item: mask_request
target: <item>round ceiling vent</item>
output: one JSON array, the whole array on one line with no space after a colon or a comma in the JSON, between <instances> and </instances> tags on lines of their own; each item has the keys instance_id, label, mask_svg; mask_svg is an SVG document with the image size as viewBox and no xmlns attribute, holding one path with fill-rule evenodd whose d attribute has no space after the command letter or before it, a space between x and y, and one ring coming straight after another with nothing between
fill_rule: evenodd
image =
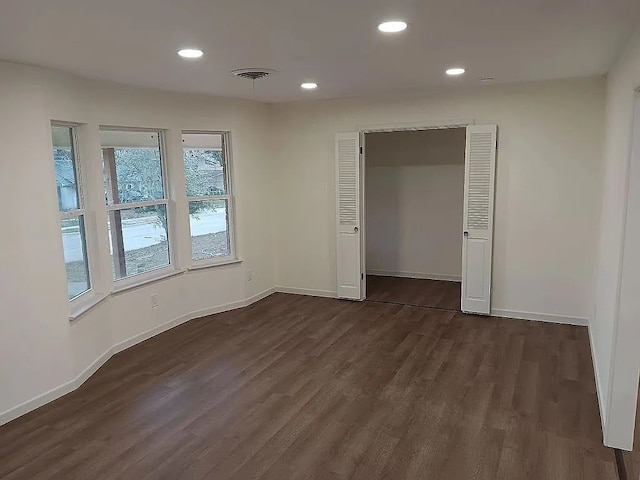
<instances>
[{"instance_id":1,"label":"round ceiling vent","mask_svg":"<svg viewBox=\"0 0 640 480\"><path fill-rule=\"evenodd\" d=\"M256 80L265 78L270 75L274 73L275 71L271 69L257 68L247 68L245 69L241 69L233 70L231 73L236 76L252 80Z\"/></svg>"}]
</instances>

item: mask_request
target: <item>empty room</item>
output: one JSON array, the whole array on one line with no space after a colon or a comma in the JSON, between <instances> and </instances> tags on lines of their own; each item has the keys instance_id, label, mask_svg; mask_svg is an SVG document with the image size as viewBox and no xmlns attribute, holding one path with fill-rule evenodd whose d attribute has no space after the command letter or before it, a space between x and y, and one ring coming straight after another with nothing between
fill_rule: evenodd
<instances>
[{"instance_id":1,"label":"empty room","mask_svg":"<svg viewBox=\"0 0 640 480\"><path fill-rule=\"evenodd\" d=\"M627 480L640 478L638 383L640 368L640 44L640 3L631 0L474 2L469 0L310 2L293 1L29 0L4 3L0 17L0 199L4 205L0 246L0 479L268 479Z\"/></svg>"}]
</instances>

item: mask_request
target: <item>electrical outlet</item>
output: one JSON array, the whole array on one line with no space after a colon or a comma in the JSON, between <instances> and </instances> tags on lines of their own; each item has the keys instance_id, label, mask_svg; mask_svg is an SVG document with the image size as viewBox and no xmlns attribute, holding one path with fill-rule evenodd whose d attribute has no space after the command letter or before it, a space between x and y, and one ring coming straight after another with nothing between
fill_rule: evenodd
<instances>
[{"instance_id":1,"label":"electrical outlet","mask_svg":"<svg viewBox=\"0 0 640 480\"><path fill-rule=\"evenodd\" d=\"M253 277L253 271L251 270L247 270L246 275L247 273L247 281L250 282L252 281Z\"/></svg>"},{"instance_id":2,"label":"electrical outlet","mask_svg":"<svg viewBox=\"0 0 640 480\"><path fill-rule=\"evenodd\" d=\"M157 308L158 306L158 295L156 294L152 294L151 297L151 307L153 308Z\"/></svg>"}]
</instances>

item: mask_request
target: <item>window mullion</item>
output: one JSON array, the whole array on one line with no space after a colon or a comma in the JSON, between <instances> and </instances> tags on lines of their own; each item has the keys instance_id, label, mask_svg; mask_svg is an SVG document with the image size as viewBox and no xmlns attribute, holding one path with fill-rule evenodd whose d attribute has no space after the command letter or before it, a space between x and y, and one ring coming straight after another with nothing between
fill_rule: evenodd
<instances>
[{"instance_id":1,"label":"window mullion","mask_svg":"<svg viewBox=\"0 0 640 480\"><path fill-rule=\"evenodd\" d=\"M119 203L112 205L106 206L109 211L121 210L126 209L141 208L158 205L168 205L168 199L161 199L159 200L154 200L137 202L125 203Z\"/></svg>"},{"instance_id":2,"label":"window mullion","mask_svg":"<svg viewBox=\"0 0 640 480\"><path fill-rule=\"evenodd\" d=\"M86 215L86 213L85 209L76 209L78 210L74 210L65 212L61 212L60 215L61 220L64 220L71 219Z\"/></svg>"},{"instance_id":3,"label":"window mullion","mask_svg":"<svg viewBox=\"0 0 640 480\"><path fill-rule=\"evenodd\" d=\"M226 200L230 200L231 196L227 194L223 195L203 196L195 196L187 197L188 202L207 201Z\"/></svg>"}]
</instances>

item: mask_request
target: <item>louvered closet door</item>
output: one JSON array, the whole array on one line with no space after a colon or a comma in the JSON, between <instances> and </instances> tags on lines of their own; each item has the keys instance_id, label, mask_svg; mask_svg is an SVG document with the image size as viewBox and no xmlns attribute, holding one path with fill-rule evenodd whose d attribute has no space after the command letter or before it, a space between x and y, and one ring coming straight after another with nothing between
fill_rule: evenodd
<instances>
[{"instance_id":1,"label":"louvered closet door","mask_svg":"<svg viewBox=\"0 0 640 480\"><path fill-rule=\"evenodd\" d=\"M356 132L336 134L336 183L337 205L337 297L347 299L360 300L362 289L361 253L362 249L360 228L361 222L361 199L360 178L361 174L360 151L360 134Z\"/></svg>"},{"instance_id":2,"label":"louvered closet door","mask_svg":"<svg viewBox=\"0 0 640 480\"><path fill-rule=\"evenodd\" d=\"M494 199L497 126L493 125L467 126L466 145L464 203L463 248L462 296L461 306L464 313L490 314Z\"/></svg>"}]
</instances>

